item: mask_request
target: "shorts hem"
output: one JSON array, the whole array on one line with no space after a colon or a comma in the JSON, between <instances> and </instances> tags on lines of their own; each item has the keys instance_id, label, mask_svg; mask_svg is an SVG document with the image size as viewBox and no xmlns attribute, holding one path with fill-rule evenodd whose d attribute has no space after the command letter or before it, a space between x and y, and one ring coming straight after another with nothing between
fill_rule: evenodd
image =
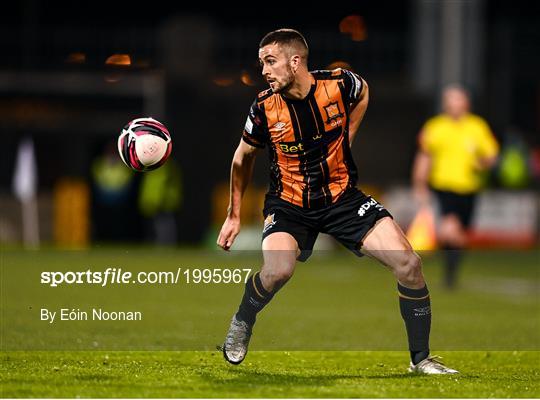
<instances>
[{"instance_id":1,"label":"shorts hem","mask_svg":"<svg viewBox=\"0 0 540 400\"><path fill-rule=\"evenodd\" d=\"M352 252L359 257L363 257L365 255L360 251L363 244L363 240L368 233L375 225L380 219L387 217L393 218L390 212L385 209L380 211L379 211L375 217L372 222L359 232L358 236L358 240L355 240L356 245L352 246L343 245Z\"/></svg>"}]
</instances>

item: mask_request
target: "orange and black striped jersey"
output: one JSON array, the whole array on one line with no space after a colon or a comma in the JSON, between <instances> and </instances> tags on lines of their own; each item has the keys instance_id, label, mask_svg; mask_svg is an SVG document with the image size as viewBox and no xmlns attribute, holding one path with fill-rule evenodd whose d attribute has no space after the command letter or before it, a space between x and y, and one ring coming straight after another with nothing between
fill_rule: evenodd
<instances>
[{"instance_id":1,"label":"orange and black striped jersey","mask_svg":"<svg viewBox=\"0 0 540 400\"><path fill-rule=\"evenodd\" d=\"M348 128L350 107L358 102L362 91L363 81L355 74L343 68L330 71L322 70L311 72L314 81L308 95L303 100L292 100L273 92L269 89L260 93L251 107L242 136L243 140L250 145L262 148L268 145L270 160L270 186L268 194L279 197L295 205L308 209L318 209L328 206L336 201L345 190L356 185L357 173L350 149Z\"/></svg>"}]
</instances>

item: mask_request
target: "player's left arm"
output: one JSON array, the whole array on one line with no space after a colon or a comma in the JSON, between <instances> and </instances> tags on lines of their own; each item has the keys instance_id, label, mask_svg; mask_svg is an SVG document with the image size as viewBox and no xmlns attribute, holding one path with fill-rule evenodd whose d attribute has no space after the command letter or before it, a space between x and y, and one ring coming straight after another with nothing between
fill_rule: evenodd
<instances>
[{"instance_id":1,"label":"player's left arm","mask_svg":"<svg viewBox=\"0 0 540 400\"><path fill-rule=\"evenodd\" d=\"M360 94L359 99L356 103L351 106L349 117L349 145L352 146L353 141L356 135L367 109L369 100L369 88L367 82L363 78L359 78L362 80L362 90Z\"/></svg>"},{"instance_id":2,"label":"player's left arm","mask_svg":"<svg viewBox=\"0 0 540 400\"><path fill-rule=\"evenodd\" d=\"M499 145L495 137L488 124L484 120L480 120L479 123L481 127L480 131L481 133L478 138L478 152L477 162L476 166L478 170L483 171L488 170L494 167L497 161L499 150Z\"/></svg>"}]
</instances>

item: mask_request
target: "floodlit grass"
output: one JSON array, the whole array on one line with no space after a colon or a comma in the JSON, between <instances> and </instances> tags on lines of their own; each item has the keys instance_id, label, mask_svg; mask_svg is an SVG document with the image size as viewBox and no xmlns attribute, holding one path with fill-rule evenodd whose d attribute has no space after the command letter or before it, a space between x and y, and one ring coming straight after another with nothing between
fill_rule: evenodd
<instances>
[{"instance_id":1,"label":"floodlit grass","mask_svg":"<svg viewBox=\"0 0 540 400\"><path fill-rule=\"evenodd\" d=\"M538 352L451 352L443 353L448 364L462 372L456 376L419 376L406 373L407 352L326 352L306 351L294 352L272 351L250 353L244 363L238 366L227 365L219 352L82 352L12 352L2 355L2 397L191 397L256 397L367 397L374 398L405 397L459 397L534 398L540 396L540 358Z\"/></svg>"},{"instance_id":2,"label":"floodlit grass","mask_svg":"<svg viewBox=\"0 0 540 400\"><path fill-rule=\"evenodd\" d=\"M214 348L223 341L230 319L243 293L243 284L187 284L184 280L175 285L112 284L105 287L85 284L63 285L53 288L40 282L41 271L103 271L110 266L127 271L175 271L179 268L260 268L260 252L247 253L126 247L63 252L50 249L37 252L6 250L1 255L0 383L1 397L540 397L540 281L538 252L471 252L464 261L460 287L453 292L442 289L440 258L433 255L424 257L424 270L432 298L433 318L431 347L448 365L461 371L459 376L425 377L406 374L408 359L405 331L399 312L395 282L390 273L368 258L359 259L345 252L315 254L307 263L299 264L293 278L259 316L248 357L241 366L228 365ZM40 320L40 309L57 310L61 308L89 310L94 306L108 310L142 311L143 321L57 321L53 324Z\"/></svg>"}]
</instances>

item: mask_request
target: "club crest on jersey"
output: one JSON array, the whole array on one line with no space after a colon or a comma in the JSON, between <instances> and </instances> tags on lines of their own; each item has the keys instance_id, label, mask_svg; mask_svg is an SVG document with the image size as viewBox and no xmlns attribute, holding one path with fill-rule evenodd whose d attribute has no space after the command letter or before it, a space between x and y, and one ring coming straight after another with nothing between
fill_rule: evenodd
<instances>
[{"instance_id":1,"label":"club crest on jersey","mask_svg":"<svg viewBox=\"0 0 540 400\"><path fill-rule=\"evenodd\" d=\"M339 106L338 102L333 102L323 107L327 115L327 119L326 123L331 123L332 120L336 120L344 116L339 107Z\"/></svg>"},{"instance_id":2,"label":"club crest on jersey","mask_svg":"<svg viewBox=\"0 0 540 400\"><path fill-rule=\"evenodd\" d=\"M274 220L275 212L274 214L270 214L265 218L264 222L263 233L272 228L276 223L275 218Z\"/></svg>"}]
</instances>

